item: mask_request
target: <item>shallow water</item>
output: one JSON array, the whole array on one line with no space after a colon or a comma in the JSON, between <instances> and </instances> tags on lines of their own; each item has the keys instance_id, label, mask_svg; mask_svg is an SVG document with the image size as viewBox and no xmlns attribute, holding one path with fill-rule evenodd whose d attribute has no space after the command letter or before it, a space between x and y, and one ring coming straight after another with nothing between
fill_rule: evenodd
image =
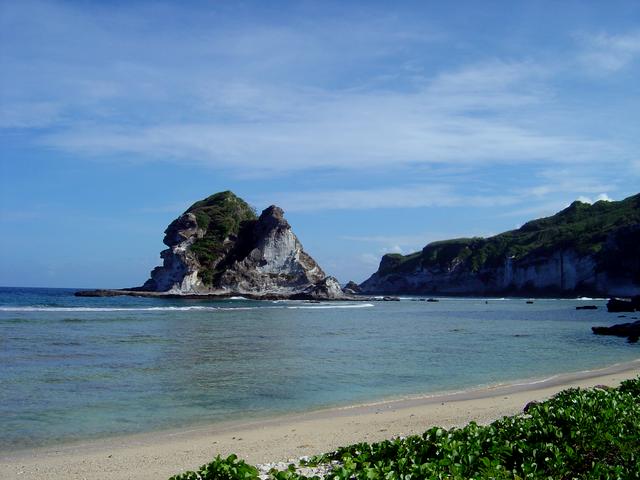
<instances>
[{"instance_id":1,"label":"shallow water","mask_svg":"<svg viewBox=\"0 0 640 480\"><path fill-rule=\"evenodd\" d=\"M627 344L623 339L592 335L591 325L609 325L625 321L606 311L604 300L538 300L529 305L522 299L442 299L434 304L407 297L399 302L352 302L348 303L260 302L241 299L214 301L122 297L102 298L73 297L73 290L0 288L0 449L5 450L109 435L265 416L419 393L437 392L596 368L640 357L640 346ZM599 310L574 310L580 304L597 304Z\"/></svg>"}]
</instances>

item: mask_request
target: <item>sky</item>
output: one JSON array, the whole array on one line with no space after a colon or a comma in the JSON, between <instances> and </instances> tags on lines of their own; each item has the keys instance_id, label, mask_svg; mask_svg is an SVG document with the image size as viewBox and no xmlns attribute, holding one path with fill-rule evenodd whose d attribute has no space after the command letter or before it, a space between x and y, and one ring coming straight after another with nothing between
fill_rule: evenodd
<instances>
[{"instance_id":1,"label":"sky","mask_svg":"<svg viewBox=\"0 0 640 480\"><path fill-rule=\"evenodd\" d=\"M533 218L553 214L573 201L620 200L640 190L640 3L636 1L484 1L391 1L195 1L173 2L0 0L0 285L114 288L140 285L159 262L164 228L194 202L216 192L230 189L260 211L272 204L280 205L307 252L340 281L362 281L374 272L383 253L410 253L435 240L465 236L488 236L512 229Z\"/></svg>"}]
</instances>

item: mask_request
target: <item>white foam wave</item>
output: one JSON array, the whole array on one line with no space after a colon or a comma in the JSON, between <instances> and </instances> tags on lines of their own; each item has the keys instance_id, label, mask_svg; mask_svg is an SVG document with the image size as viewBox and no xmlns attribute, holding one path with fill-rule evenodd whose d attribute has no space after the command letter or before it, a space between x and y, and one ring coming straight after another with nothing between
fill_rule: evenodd
<instances>
[{"instance_id":1,"label":"white foam wave","mask_svg":"<svg viewBox=\"0 0 640 480\"><path fill-rule=\"evenodd\" d=\"M236 310L253 310L261 307L217 307L195 306L190 306L186 307L0 307L0 311L7 312L142 312L147 311L151 312L156 311L203 311Z\"/></svg>"},{"instance_id":2,"label":"white foam wave","mask_svg":"<svg viewBox=\"0 0 640 480\"><path fill-rule=\"evenodd\" d=\"M154 307L55 307L33 306L6 306L0 307L0 312L65 312L69 313L94 312L139 312L206 311L234 311L255 310L263 308L274 309L282 308L295 309L323 309L346 308L355 308L372 307L375 305L368 303L361 303L357 304L334 304L312 305L295 305L291 306L285 305L254 306L248 307L224 307L202 306L176 306Z\"/></svg>"},{"instance_id":3,"label":"white foam wave","mask_svg":"<svg viewBox=\"0 0 640 480\"><path fill-rule=\"evenodd\" d=\"M342 304L312 305L290 306L285 307L291 309L335 309L358 308L362 308L373 307L374 305L370 303L361 303L357 304Z\"/></svg>"}]
</instances>

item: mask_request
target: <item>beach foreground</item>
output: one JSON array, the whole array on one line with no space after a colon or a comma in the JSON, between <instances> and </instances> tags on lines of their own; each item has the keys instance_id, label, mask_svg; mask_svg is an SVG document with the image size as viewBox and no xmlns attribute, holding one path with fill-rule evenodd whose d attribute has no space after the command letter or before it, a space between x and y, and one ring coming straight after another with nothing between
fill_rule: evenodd
<instances>
[{"instance_id":1,"label":"beach foreground","mask_svg":"<svg viewBox=\"0 0 640 480\"><path fill-rule=\"evenodd\" d=\"M441 395L420 397L324 410L244 423L219 424L188 429L158 432L0 454L0 478L61 479L162 479L189 469L195 469L219 454L223 456L233 453L253 464L286 460L330 451L338 447L361 441L372 442L401 435L420 433L435 425L446 427L461 426L473 420L483 425L506 415L518 414L529 401L546 399L563 389L575 387L590 387L601 384L616 386L622 381L640 376L640 360L596 370L556 376L545 380L516 383Z\"/></svg>"}]
</instances>

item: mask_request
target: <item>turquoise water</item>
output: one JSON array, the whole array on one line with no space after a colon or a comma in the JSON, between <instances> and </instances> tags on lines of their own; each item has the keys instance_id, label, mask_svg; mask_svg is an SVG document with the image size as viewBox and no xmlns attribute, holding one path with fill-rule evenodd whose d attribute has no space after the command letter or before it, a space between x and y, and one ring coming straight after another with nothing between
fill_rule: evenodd
<instances>
[{"instance_id":1,"label":"turquoise water","mask_svg":"<svg viewBox=\"0 0 640 480\"><path fill-rule=\"evenodd\" d=\"M538 300L529 305L522 299L441 299L437 304L417 301L344 303L260 302L241 299L218 301L147 299L128 297L102 298L76 298L72 290L0 288L0 450L7 450L96 437L266 416L412 394L444 391L594 368L640 358L640 346L626 343L623 339L591 335L591 325L609 325L623 321L615 314L607 314L603 300ZM575 311L575 305L598 304L599 310Z\"/></svg>"}]
</instances>

